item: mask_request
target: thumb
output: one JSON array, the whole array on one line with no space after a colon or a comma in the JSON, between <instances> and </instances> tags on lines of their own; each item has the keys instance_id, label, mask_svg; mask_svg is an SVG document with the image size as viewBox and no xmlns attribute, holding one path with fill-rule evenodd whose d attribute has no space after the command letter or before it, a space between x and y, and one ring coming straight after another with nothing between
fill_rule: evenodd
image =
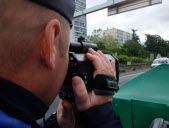
<instances>
[{"instance_id":1,"label":"thumb","mask_svg":"<svg viewBox=\"0 0 169 128\"><path fill-rule=\"evenodd\" d=\"M68 116L72 114L73 108L71 104L67 101L65 100L61 100L58 107L57 112L57 114L64 117Z\"/></svg>"},{"instance_id":2,"label":"thumb","mask_svg":"<svg viewBox=\"0 0 169 128\"><path fill-rule=\"evenodd\" d=\"M83 81L80 77L76 76L72 79L72 85L75 97L75 103L78 110L81 111L88 109L90 106L90 102L87 90Z\"/></svg>"},{"instance_id":3,"label":"thumb","mask_svg":"<svg viewBox=\"0 0 169 128\"><path fill-rule=\"evenodd\" d=\"M71 103L65 100L62 101L63 111L63 115L66 115L70 113L72 114L73 108Z\"/></svg>"},{"instance_id":4,"label":"thumb","mask_svg":"<svg viewBox=\"0 0 169 128\"><path fill-rule=\"evenodd\" d=\"M71 103L68 103L70 102L63 100L65 101L61 101L58 107L57 113L56 117L57 115L57 120L59 124L60 127L64 127L65 128L65 127L72 128L74 127L75 123L73 111L73 107L72 107Z\"/></svg>"}]
</instances>

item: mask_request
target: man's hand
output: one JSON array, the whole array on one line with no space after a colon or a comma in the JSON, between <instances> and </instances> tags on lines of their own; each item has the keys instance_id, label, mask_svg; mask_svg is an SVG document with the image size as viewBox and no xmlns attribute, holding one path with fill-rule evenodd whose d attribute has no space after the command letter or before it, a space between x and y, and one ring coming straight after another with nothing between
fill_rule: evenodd
<instances>
[{"instance_id":1,"label":"man's hand","mask_svg":"<svg viewBox=\"0 0 169 128\"><path fill-rule=\"evenodd\" d=\"M81 78L76 76L72 80L73 89L75 97L75 103L78 110L81 111L87 110L89 108L96 106L101 105L107 102L112 101L112 96L106 96L96 95L92 90L89 94L87 91L84 83L82 79ZM116 76L115 67L115 63L114 61L110 62L104 55L101 51L97 51L97 52L90 48L88 51L87 55L86 53L86 58L90 60L93 64L95 68L95 70L93 75L94 79L96 75L99 74L113 75L114 77Z\"/></svg>"},{"instance_id":2,"label":"man's hand","mask_svg":"<svg viewBox=\"0 0 169 128\"><path fill-rule=\"evenodd\" d=\"M72 104L67 101L63 101L61 100L58 107L57 112L57 116L56 114L58 122L58 123L61 128L74 128L75 126L75 118L74 116Z\"/></svg>"}]
</instances>

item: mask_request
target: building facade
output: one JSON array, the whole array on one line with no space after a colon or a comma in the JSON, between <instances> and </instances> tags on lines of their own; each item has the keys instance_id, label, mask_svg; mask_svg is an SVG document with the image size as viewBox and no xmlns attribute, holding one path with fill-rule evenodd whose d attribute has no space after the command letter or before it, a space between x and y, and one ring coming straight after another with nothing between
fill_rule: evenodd
<instances>
[{"instance_id":1,"label":"building facade","mask_svg":"<svg viewBox=\"0 0 169 128\"><path fill-rule=\"evenodd\" d=\"M132 38L132 34L128 32L125 32L125 31L114 28L111 28L103 31L103 35L106 35L104 36L108 35L112 36L119 41L119 42L122 46L124 44L126 40L131 40Z\"/></svg>"},{"instance_id":2,"label":"building facade","mask_svg":"<svg viewBox=\"0 0 169 128\"><path fill-rule=\"evenodd\" d=\"M73 20L73 26L71 32L71 41L77 41L77 38L81 36L84 36L82 37L87 38L87 25L86 16L80 16L82 17L78 17ZM86 0L77 0L75 1L76 3L76 10L75 10L76 12L86 9Z\"/></svg>"}]
</instances>

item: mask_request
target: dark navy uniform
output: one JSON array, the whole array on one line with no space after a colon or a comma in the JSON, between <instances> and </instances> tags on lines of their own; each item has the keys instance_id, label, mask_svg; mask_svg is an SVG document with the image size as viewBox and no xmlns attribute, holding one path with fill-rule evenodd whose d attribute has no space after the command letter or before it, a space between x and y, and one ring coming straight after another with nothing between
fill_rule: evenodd
<instances>
[{"instance_id":1,"label":"dark navy uniform","mask_svg":"<svg viewBox=\"0 0 169 128\"><path fill-rule=\"evenodd\" d=\"M21 87L16 84L4 79L0 78L0 128L29 128L33 127L36 128L40 127L36 122L36 120L44 116L47 110L48 110L48 106L46 105L39 99L30 92ZM78 121L80 128L95 128L93 127L102 128L122 128L122 126L119 118L115 113L112 106L111 102L106 103L106 104L91 108L85 111L81 112L80 112L75 116Z\"/></svg>"}]
</instances>

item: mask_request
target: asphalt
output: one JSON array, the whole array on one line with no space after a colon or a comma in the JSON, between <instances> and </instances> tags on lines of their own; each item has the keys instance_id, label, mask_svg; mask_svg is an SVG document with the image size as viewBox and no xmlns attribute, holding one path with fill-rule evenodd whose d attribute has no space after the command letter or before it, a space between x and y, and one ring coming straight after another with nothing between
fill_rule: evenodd
<instances>
[{"instance_id":1,"label":"asphalt","mask_svg":"<svg viewBox=\"0 0 169 128\"><path fill-rule=\"evenodd\" d=\"M125 73L120 73L119 82L119 86L129 81L130 80L131 80L145 72L149 70L150 69L145 69L143 70L139 70Z\"/></svg>"}]
</instances>

